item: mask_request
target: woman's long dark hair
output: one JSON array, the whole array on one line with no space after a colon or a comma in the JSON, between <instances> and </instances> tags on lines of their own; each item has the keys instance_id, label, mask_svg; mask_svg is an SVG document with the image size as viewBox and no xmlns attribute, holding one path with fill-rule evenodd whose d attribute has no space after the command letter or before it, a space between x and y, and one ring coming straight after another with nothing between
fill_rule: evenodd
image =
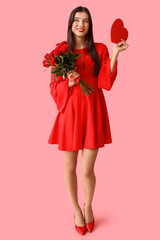
<instances>
[{"instance_id":1,"label":"woman's long dark hair","mask_svg":"<svg viewBox=\"0 0 160 240\"><path fill-rule=\"evenodd\" d=\"M85 43L87 47L88 45L88 52L91 58L94 62L94 72L97 77L99 72L100 66L100 64L99 57L94 44L93 31L92 32L93 26L91 16L89 10L85 7L80 6L76 8L72 10L72 11L69 18L68 25L67 38L67 42L69 46L70 50L74 51L73 50L74 44L73 39L72 24L74 20L74 15L75 17L76 12L86 12L88 14L89 18L89 29L86 35L85 36Z\"/></svg>"}]
</instances>

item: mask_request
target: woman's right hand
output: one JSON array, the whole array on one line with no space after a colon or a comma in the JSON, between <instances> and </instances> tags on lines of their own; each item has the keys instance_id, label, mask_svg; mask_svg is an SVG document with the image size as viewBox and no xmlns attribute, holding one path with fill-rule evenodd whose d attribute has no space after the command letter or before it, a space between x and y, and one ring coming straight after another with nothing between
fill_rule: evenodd
<instances>
[{"instance_id":1,"label":"woman's right hand","mask_svg":"<svg viewBox=\"0 0 160 240\"><path fill-rule=\"evenodd\" d=\"M76 78L80 76L81 75L74 70L71 71L70 70L67 74L67 78L69 79L68 84L69 88L75 85L76 84L75 79ZM73 78L71 80L71 76L72 74Z\"/></svg>"}]
</instances>

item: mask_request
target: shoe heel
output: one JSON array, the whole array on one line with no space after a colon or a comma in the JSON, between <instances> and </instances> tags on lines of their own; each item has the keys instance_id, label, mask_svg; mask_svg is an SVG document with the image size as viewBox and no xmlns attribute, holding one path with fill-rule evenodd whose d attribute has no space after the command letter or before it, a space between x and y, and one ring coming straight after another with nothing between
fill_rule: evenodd
<instances>
[{"instance_id":1,"label":"shoe heel","mask_svg":"<svg viewBox=\"0 0 160 240\"><path fill-rule=\"evenodd\" d=\"M86 225L82 226L77 226L75 222L75 227L76 231L82 235L84 235L84 234L86 231ZM75 213L74 215L74 223L75 221Z\"/></svg>"},{"instance_id":2,"label":"shoe heel","mask_svg":"<svg viewBox=\"0 0 160 240\"><path fill-rule=\"evenodd\" d=\"M92 232L95 225L95 220L93 215L93 221L89 223L87 223L85 222L86 227L87 231L91 233ZM83 206L84 216L84 221L85 219L85 202ZM93 211L91 208L92 212L93 214Z\"/></svg>"}]
</instances>

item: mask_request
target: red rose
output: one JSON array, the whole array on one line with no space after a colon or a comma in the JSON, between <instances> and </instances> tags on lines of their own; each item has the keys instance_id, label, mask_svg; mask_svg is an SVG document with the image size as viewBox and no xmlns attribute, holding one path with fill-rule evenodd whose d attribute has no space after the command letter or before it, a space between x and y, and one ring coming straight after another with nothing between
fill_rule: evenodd
<instances>
[{"instance_id":1,"label":"red rose","mask_svg":"<svg viewBox=\"0 0 160 240\"><path fill-rule=\"evenodd\" d=\"M57 48L55 48L54 52L54 56L55 54L58 58L61 54L60 50L57 46Z\"/></svg>"},{"instance_id":2,"label":"red rose","mask_svg":"<svg viewBox=\"0 0 160 240\"><path fill-rule=\"evenodd\" d=\"M44 60L43 63L44 68L45 67L49 67L49 63L48 60Z\"/></svg>"},{"instance_id":3,"label":"red rose","mask_svg":"<svg viewBox=\"0 0 160 240\"><path fill-rule=\"evenodd\" d=\"M52 50L49 54L50 58L54 57L54 54L55 50Z\"/></svg>"},{"instance_id":4,"label":"red rose","mask_svg":"<svg viewBox=\"0 0 160 240\"><path fill-rule=\"evenodd\" d=\"M61 43L57 43L56 46L59 47L65 44L67 44L67 41L62 41Z\"/></svg>"},{"instance_id":5,"label":"red rose","mask_svg":"<svg viewBox=\"0 0 160 240\"><path fill-rule=\"evenodd\" d=\"M55 58L53 56L50 61L50 65L53 65L53 67L56 63Z\"/></svg>"},{"instance_id":6,"label":"red rose","mask_svg":"<svg viewBox=\"0 0 160 240\"><path fill-rule=\"evenodd\" d=\"M65 53L68 52L69 48L68 44L65 44L61 46L60 49L61 53Z\"/></svg>"},{"instance_id":7,"label":"red rose","mask_svg":"<svg viewBox=\"0 0 160 240\"><path fill-rule=\"evenodd\" d=\"M43 57L48 60L50 59L50 55L48 53Z\"/></svg>"}]
</instances>

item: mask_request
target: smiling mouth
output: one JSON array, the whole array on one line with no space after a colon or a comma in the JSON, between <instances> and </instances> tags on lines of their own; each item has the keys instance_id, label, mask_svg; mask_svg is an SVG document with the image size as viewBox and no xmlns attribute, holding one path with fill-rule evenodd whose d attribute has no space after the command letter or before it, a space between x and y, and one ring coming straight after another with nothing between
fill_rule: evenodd
<instances>
[{"instance_id":1,"label":"smiling mouth","mask_svg":"<svg viewBox=\"0 0 160 240\"><path fill-rule=\"evenodd\" d=\"M77 29L78 31L83 32L85 30L83 29Z\"/></svg>"}]
</instances>

